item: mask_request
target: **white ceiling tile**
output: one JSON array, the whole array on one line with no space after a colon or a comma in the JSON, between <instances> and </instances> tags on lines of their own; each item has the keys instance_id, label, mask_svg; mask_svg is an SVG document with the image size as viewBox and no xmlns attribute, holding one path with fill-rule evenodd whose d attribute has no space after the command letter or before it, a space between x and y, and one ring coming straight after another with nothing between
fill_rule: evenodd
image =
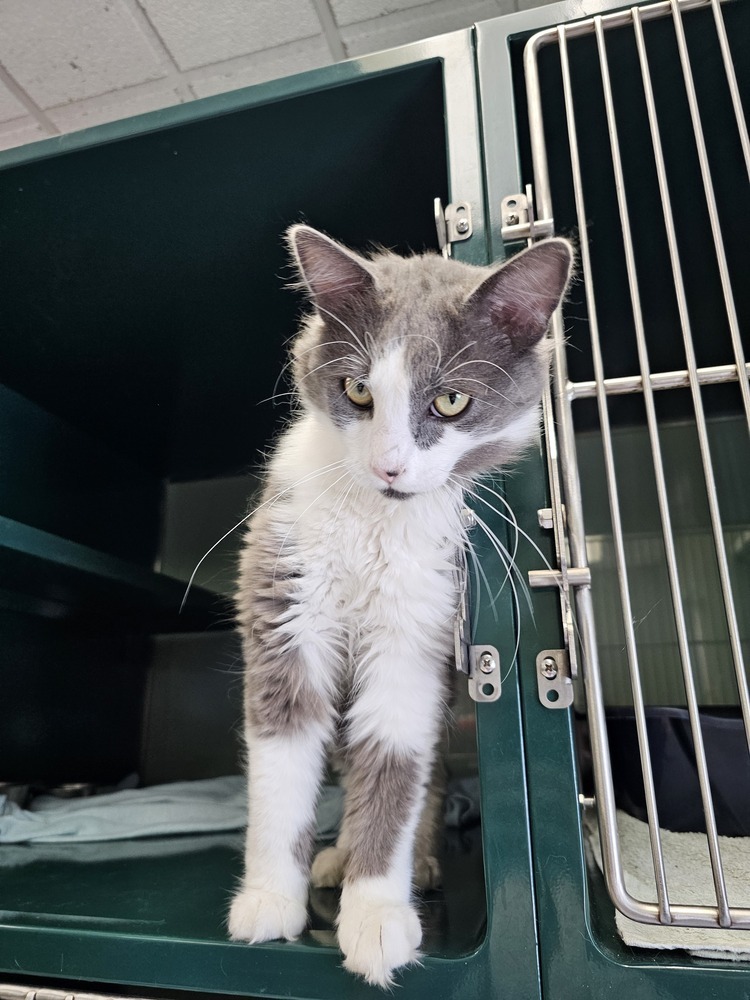
<instances>
[{"instance_id":1,"label":"white ceiling tile","mask_svg":"<svg viewBox=\"0 0 750 1000\"><path fill-rule=\"evenodd\" d=\"M49 117L62 132L71 132L108 122L122 119L182 103L183 97L174 84L156 83L112 92L86 100L49 109L47 113Z\"/></svg>"},{"instance_id":2,"label":"white ceiling tile","mask_svg":"<svg viewBox=\"0 0 750 1000\"><path fill-rule=\"evenodd\" d=\"M20 118L27 114L26 107L2 84L0 84L0 122L5 122Z\"/></svg>"},{"instance_id":3,"label":"white ceiling tile","mask_svg":"<svg viewBox=\"0 0 750 1000\"><path fill-rule=\"evenodd\" d=\"M0 61L32 98L43 108L69 101L84 99L116 89L159 78L164 75L155 51L120 0L0 0Z\"/></svg>"},{"instance_id":4,"label":"white ceiling tile","mask_svg":"<svg viewBox=\"0 0 750 1000\"><path fill-rule=\"evenodd\" d=\"M452 0L437 0L437 2L422 5L342 28L340 33L348 54L354 56L378 51L450 31L471 26L474 22L494 17L499 14L499 6L492 0L485 0L481 2L458 5Z\"/></svg>"},{"instance_id":5,"label":"white ceiling tile","mask_svg":"<svg viewBox=\"0 0 750 1000\"><path fill-rule=\"evenodd\" d=\"M205 97L327 65L332 61L329 49L323 36L293 42L199 70L192 71L189 76L191 87L198 97Z\"/></svg>"},{"instance_id":6,"label":"white ceiling tile","mask_svg":"<svg viewBox=\"0 0 750 1000\"><path fill-rule=\"evenodd\" d=\"M310 0L213 0L209 4L203 0L138 0L181 70L189 69L274 47L296 40L320 35L321 26Z\"/></svg>"},{"instance_id":7,"label":"white ceiling tile","mask_svg":"<svg viewBox=\"0 0 750 1000\"><path fill-rule=\"evenodd\" d=\"M552 2L552 0L516 0L516 10L525 10L543 6L548 3Z\"/></svg>"},{"instance_id":8,"label":"white ceiling tile","mask_svg":"<svg viewBox=\"0 0 750 1000\"><path fill-rule=\"evenodd\" d=\"M425 0L330 0L332 10L337 24L343 26L365 21L404 10L416 6L425 5Z\"/></svg>"},{"instance_id":9,"label":"white ceiling tile","mask_svg":"<svg viewBox=\"0 0 750 1000\"><path fill-rule=\"evenodd\" d=\"M0 124L0 150L11 148L49 137L47 132L30 116L26 116L7 123Z\"/></svg>"}]
</instances>

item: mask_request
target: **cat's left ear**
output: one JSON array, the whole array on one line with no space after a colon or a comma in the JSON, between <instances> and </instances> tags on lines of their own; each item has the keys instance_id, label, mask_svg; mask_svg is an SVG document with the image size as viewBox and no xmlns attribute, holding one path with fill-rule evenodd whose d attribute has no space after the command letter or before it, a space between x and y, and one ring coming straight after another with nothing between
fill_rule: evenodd
<instances>
[{"instance_id":1,"label":"cat's left ear","mask_svg":"<svg viewBox=\"0 0 750 1000\"><path fill-rule=\"evenodd\" d=\"M567 240L552 237L515 256L491 275L470 295L466 305L472 320L487 324L507 337L519 352L533 347L545 334L553 312L562 300L570 278L573 260L573 248Z\"/></svg>"},{"instance_id":2,"label":"cat's left ear","mask_svg":"<svg viewBox=\"0 0 750 1000\"><path fill-rule=\"evenodd\" d=\"M357 307L373 289L374 280L363 259L353 252L313 228L303 225L293 225L287 232L287 239L301 277L308 290L312 303L323 311L337 316Z\"/></svg>"}]
</instances>

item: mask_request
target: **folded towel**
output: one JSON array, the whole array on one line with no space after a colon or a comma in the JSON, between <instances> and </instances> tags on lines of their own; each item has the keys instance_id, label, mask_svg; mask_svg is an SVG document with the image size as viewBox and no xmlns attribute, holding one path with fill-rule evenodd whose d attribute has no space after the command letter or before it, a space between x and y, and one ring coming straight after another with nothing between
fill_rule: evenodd
<instances>
[{"instance_id":1,"label":"folded towel","mask_svg":"<svg viewBox=\"0 0 750 1000\"><path fill-rule=\"evenodd\" d=\"M246 781L241 775L194 781L179 782L136 789L129 789L83 798L62 799L51 796L38 796L27 810L5 797L0 795L0 843L52 843L105 841L193 833L211 833L241 829L247 822ZM317 837L323 840L335 837L340 823L342 807L342 792L337 786L325 786L322 790L317 813Z\"/></svg>"},{"instance_id":2,"label":"folded towel","mask_svg":"<svg viewBox=\"0 0 750 1000\"><path fill-rule=\"evenodd\" d=\"M57 844L128 840L140 838L235 831L244 827L247 820L246 782L244 777L238 775L193 781L186 781L141 788L128 788L87 797L63 799L48 795L37 796L26 810L5 795L0 795L0 844ZM479 780L470 778L453 782L445 804L446 826L464 827L478 821ZM334 785L324 785L321 791L317 809L317 840L327 841L336 839L343 809L343 789Z\"/></svg>"},{"instance_id":3,"label":"folded towel","mask_svg":"<svg viewBox=\"0 0 750 1000\"><path fill-rule=\"evenodd\" d=\"M633 947L664 949L686 949L701 957L731 960L747 960L750 956L750 931L717 928L683 927L638 923L616 911L616 924L623 941ZM716 901L705 833L678 833L662 830L661 835L669 899L674 904L716 906ZM633 897L648 902L657 902L648 825L618 810L617 815L622 861L626 888ZM731 906L750 907L750 837L723 837L719 840L728 898ZM586 819L587 836L598 865L602 869L600 843L595 821Z\"/></svg>"}]
</instances>

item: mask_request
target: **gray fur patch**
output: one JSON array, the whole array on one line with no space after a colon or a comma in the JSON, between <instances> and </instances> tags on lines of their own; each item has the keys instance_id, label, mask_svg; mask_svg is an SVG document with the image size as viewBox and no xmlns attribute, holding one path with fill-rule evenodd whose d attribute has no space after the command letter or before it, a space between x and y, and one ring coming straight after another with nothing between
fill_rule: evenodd
<instances>
[{"instance_id":1,"label":"gray fur patch","mask_svg":"<svg viewBox=\"0 0 750 1000\"><path fill-rule=\"evenodd\" d=\"M368 742L351 749L351 769L349 773L344 821L349 839L349 856L346 875L347 880L381 876L387 872L393 855L394 843L413 809L418 787L418 767L413 759L393 753L380 743Z\"/></svg>"},{"instance_id":2,"label":"gray fur patch","mask_svg":"<svg viewBox=\"0 0 750 1000\"><path fill-rule=\"evenodd\" d=\"M316 827L316 823L314 820L299 836L293 846L293 857L299 867L302 871L307 871L310 867L315 839Z\"/></svg>"},{"instance_id":3,"label":"gray fur patch","mask_svg":"<svg viewBox=\"0 0 750 1000\"><path fill-rule=\"evenodd\" d=\"M297 595L303 568L298 565L294 550L287 539L283 552L279 551L281 541L274 532L270 509L266 507L255 514L241 557L239 585L236 597L237 617L242 635L245 666L245 701L246 719L258 735L264 737L300 732L314 723L323 723L333 718L333 710L309 682L302 651L292 645L281 626L292 619L297 611ZM269 482L264 495L264 501L276 493Z\"/></svg>"}]
</instances>

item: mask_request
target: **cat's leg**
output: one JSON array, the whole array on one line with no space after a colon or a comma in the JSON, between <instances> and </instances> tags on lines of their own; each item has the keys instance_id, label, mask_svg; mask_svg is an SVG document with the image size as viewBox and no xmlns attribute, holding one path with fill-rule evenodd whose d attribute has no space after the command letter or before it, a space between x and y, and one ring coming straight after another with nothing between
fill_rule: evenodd
<instances>
[{"instance_id":1,"label":"cat's leg","mask_svg":"<svg viewBox=\"0 0 750 1000\"><path fill-rule=\"evenodd\" d=\"M440 754L433 768L415 836L414 853L414 871L413 878L415 886L421 890L430 890L440 887L442 880L442 875L438 852L443 825L443 811L446 779L445 764Z\"/></svg>"},{"instance_id":2,"label":"cat's leg","mask_svg":"<svg viewBox=\"0 0 750 1000\"><path fill-rule=\"evenodd\" d=\"M293 939L299 935L307 922L307 903L310 856L314 839L316 801L325 761L326 746L331 734L333 713L323 690L317 690L310 680L317 673L300 650L289 650L269 669L263 669L262 650L255 648L247 651L248 675L246 685L246 732L248 775L248 825L245 855L245 870L241 888L233 900L229 916L229 929L232 939L257 942L279 938Z\"/></svg>"},{"instance_id":3,"label":"cat's leg","mask_svg":"<svg viewBox=\"0 0 750 1000\"><path fill-rule=\"evenodd\" d=\"M441 885L441 869L438 857L438 849L442 827L442 820L445 791L445 768L442 760L437 760L430 779L415 836L413 882L419 890L435 889ZM311 870L311 884L317 888L339 888L343 882L349 857L351 839L350 824L344 816L336 843L321 849L314 858ZM340 781L345 790L347 786L346 775Z\"/></svg>"},{"instance_id":4,"label":"cat's leg","mask_svg":"<svg viewBox=\"0 0 750 1000\"><path fill-rule=\"evenodd\" d=\"M368 982L384 987L392 983L394 970L418 960L422 933L419 919L412 900L413 860L416 832L425 802L441 720L445 692L441 657L423 658L408 638L400 646L391 642L387 653L368 655L367 676L348 715L350 773L345 818L349 839L348 856L338 923L338 936L347 969L363 976Z\"/></svg>"}]
</instances>

